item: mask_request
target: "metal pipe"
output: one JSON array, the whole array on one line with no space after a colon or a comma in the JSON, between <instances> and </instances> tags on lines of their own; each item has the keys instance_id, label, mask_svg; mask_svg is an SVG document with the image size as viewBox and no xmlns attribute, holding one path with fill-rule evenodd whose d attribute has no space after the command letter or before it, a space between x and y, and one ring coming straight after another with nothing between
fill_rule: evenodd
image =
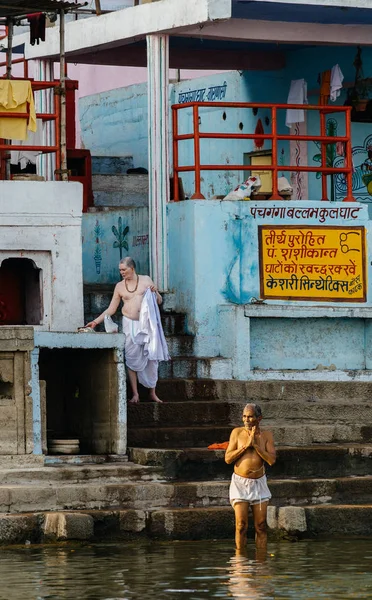
<instances>
[{"instance_id":1,"label":"metal pipe","mask_svg":"<svg viewBox=\"0 0 372 600\"><path fill-rule=\"evenodd\" d=\"M328 201L327 179L327 175L321 170L321 180L322 196L321 201ZM325 142L320 142L321 146L321 165L323 169L327 166L327 148ZM322 111L320 111L320 129L321 137L326 136L326 124L325 113Z\"/></svg>"},{"instance_id":2,"label":"metal pipe","mask_svg":"<svg viewBox=\"0 0 372 600\"><path fill-rule=\"evenodd\" d=\"M55 123L55 146L57 147L56 156L56 170L57 178L60 178L61 168L61 153L60 130L61 132L60 125L60 110L61 106L60 101L60 96L55 93L54 96L54 111L57 116Z\"/></svg>"},{"instance_id":3,"label":"metal pipe","mask_svg":"<svg viewBox=\"0 0 372 600\"><path fill-rule=\"evenodd\" d=\"M192 198L203 198L201 191L201 171L264 171L270 171L273 175L273 189L271 200L281 199L278 190L278 184L277 180L279 171L290 172L321 173L322 179L322 200L327 197L327 176L332 175L344 174L347 184L347 195L344 201L356 201L352 195L352 159L351 136L351 107L338 106L334 107L327 107L315 105L298 105L259 103L190 102L172 105L173 117L173 159L174 181L178 181L180 172L195 172L195 192ZM204 107L243 108L270 108L272 116L272 129L271 134L201 133L199 127L199 109ZM265 139L272 140L272 165L239 165L229 164L221 165L201 164L200 155L200 139ZM316 136L306 135L282 135L277 133L277 109L296 108L319 111L321 124L321 135ZM278 140L315 141L320 142L322 149L322 166L278 165ZM332 113L344 113L346 121L346 136L326 136L325 115ZM346 154L344 167L338 167L328 166L326 160L326 145L338 142L346 142ZM194 139L194 165L179 166L178 144L181 141ZM178 134L178 111L185 108L193 108L193 134ZM178 200L178 189L174 188L174 199Z\"/></svg>"},{"instance_id":4,"label":"metal pipe","mask_svg":"<svg viewBox=\"0 0 372 600\"><path fill-rule=\"evenodd\" d=\"M345 166L348 170L346 174L347 194L344 201L355 202L356 200L353 195L352 174L353 164L352 155L351 132L351 113L352 107L344 107L347 108L345 115L345 129L347 141L346 140L345 157Z\"/></svg>"},{"instance_id":5,"label":"metal pipe","mask_svg":"<svg viewBox=\"0 0 372 600\"><path fill-rule=\"evenodd\" d=\"M60 10L60 165L60 173L62 181L68 181L67 160L66 122L66 71L65 48L65 14L64 10Z\"/></svg>"},{"instance_id":6,"label":"metal pipe","mask_svg":"<svg viewBox=\"0 0 372 600\"><path fill-rule=\"evenodd\" d=\"M199 109L197 105L194 105L193 110L194 141L194 149L195 171L195 191L191 198L194 199L205 199L201 192L201 185L200 162L200 149L199 126Z\"/></svg>"},{"instance_id":7,"label":"metal pipe","mask_svg":"<svg viewBox=\"0 0 372 600\"><path fill-rule=\"evenodd\" d=\"M178 168L179 164L178 155L178 144L177 140L178 132L178 111L174 109L172 111L173 135L173 193L173 200L178 203L179 199L179 183Z\"/></svg>"},{"instance_id":8,"label":"metal pipe","mask_svg":"<svg viewBox=\"0 0 372 600\"><path fill-rule=\"evenodd\" d=\"M278 161L277 132L277 110L276 106L272 106L271 110L272 132L273 137L272 144L272 163L274 168L272 172L272 194L270 198L272 200L281 200L278 190Z\"/></svg>"},{"instance_id":9,"label":"metal pipe","mask_svg":"<svg viewBox=\"0 0 372 600\"><path fill-rule=\"evenodd\" d=\"M10 80L12 77L12 48L13 44L14 24L13 20L10 16L7 20L8 40L6 55L6 79ZM4 162L4 169L5 179L9 180L11 176L10 161L10 154L6 152L1 157ZM6 140L4 144L10 146L12 141Z\"/></svg>"},{"instance_id":10,"label":"metal pipe","mask_svg":"<svg viewBox=\"0 0 372 600\"><path fill-rule=\"evenodd\" d=\"M8 32L8 44L6 54L6 77L7 79L11 79L12 73L12 51L13 39L14 27L14 23L12 18L8 18L7 22Z\"/></svg>"}]
</instances>

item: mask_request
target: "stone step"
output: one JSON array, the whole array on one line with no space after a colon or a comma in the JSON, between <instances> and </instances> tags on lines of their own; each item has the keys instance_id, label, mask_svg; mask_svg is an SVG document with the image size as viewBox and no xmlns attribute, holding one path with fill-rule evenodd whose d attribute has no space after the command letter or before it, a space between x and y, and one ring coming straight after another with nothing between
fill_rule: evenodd
<instances>
[{"instance_id":1,"label":"stone step","mask_svg":"<svg viewBox=\"0 0 372 600\"><path fill-rule=\"evenodd\" d=\"M128 462L124 464L110 465L93 465L85 466L61 465L48 466L37 468L11 469L0 469L0 490L2 486L22 484L23 485L39 485L45 482L52 485L60 482L63 484L100 483L98 484L115 483L122 483L126 481L143 482L160 480L164 480L163 470L161 466L144 466Z\"/></svg>"},{"instance_id":2,"label":"stone step","mask_svg":"<svg viewBox=\"0 0 372 600\"><path fill-rule=\"evenodd\" d=\"M148 526L148 530L151 537L181 540L184 539L233 539L235 530L234 515L231 507L210 507L206 508L178 508L155 510L149 514L150 522ZM372 535L372 503L361 505L317 505L296 509L304 512L306 530L301 534L305 537L317 535L337 536L341 534L346 535ZM249 539L253 541L252 519L249 519ZM271 532L269 528L269 534L278 535L278 530ZM295 507L282 507L287 511L292 508L291 513ZM271 518L273 525L278 523ZM270 508L275 511L274 507Z\"/></svg>"},{"instance_id":3,"label":"stone step","mask_svg":"<svg viewBox=\"0 0 372 600\"><path fill-rule=\"evenodd\" d=\"M48 513L40 511L36 513L0 515L0 545L50 542L54 527L48 529L48 520L65 521L65 526L55 541L78 540L100 541L125 540L147 537L163 539L184 540L227 539L233 544L235 526L233 509L227 507L187 508L163 508L147 511L130 509L118 510L92 510ZM372 503L360 505L318 505L303 507L268 507L268 530L269 540L288 536L299 523L301 528L299 533L301 537L354 535L365 536L372 534ZM253 544L254 534L252 526L252 519L249 519L248 544Z\"/></svg>"},{"instance_id":4,"label":"stone step","mask_svg":"<svg viewBox=\"0 0 372 600\"><path fill-rule=\"evenodd\" d=\"M337 535L348 535L352 536L365 535L372 535L372 503L367 504L361 505L350 504L348 505L318 505L306 507L305 511L307 526L307 531L312 535L324 535L328 536Z\"/></svg>"},{"instance_id":5,"label":"stone step","mask_svg":"<svg viewBox=\"0 0 372 600\"><path fill-rule=\"evenodd\" d=\"M180 401L201 399L208 400L226 400L244 402L255 402L259 403L275 401L314 402L325 402L329 401L334 404L340 401L344 404L365 403L370 405L372 396L372 382L314 381L248 381L203 379L203 381L196 379L185 378L176 382L170 379L164 379L159 382L159 391L164 397L168 397L174 401Z\"/></svg>"},{"instance_id":6,"label":"stone step","mask_svg":"<svg viewBox=\"0 0 372 600\"><path fill-rule=\"evenodd\" d=\"M286 478L291 477L303 478L316 477L344 477L348 475L370 475L372 471L372 445L340 445L331 444L300 447L291 447L281 446L277 448L277 461L273 467L266 467L270 477ZM185 480L230 479L232 471L232 466L225 463L224 458L225 450L209 450L205 448L187 448L183 450L136 448L129 448L130 460L137 464L161 467L166 478L173 478Z\"/></svg>"},{"instance_id":7,"label":"stone step","mask_svg":"<svg viewBox=\"0 0 372 600\"><path fill-rule=\"evenodd\" d=\"M187 326L186 328L187 318L185 314L171 312L163 313L161 316L164 333L167 336L178 335L182 335L187 333Z\"/></svg>"},{"instance_id":8,"label":"stone step","mask_svg":"<svg viewBox=\"0 0 372 600\"><path fill-rule=\"evenodd\" d=\"M271 423L269 419L265 423L265 427L273 432L275 443L282 446L302 446L317 443L368 443L371 438L371 426L358 423L349 424L343 423L337 424L301 424L295 425L284 423ZM185 427L141 427L128 429L128 446L154 448L172 448L177 449L193 447L205 447L213 443L228 442L232 426L221 426Z\"/></svg>"},{"instance_id":9,"label":"stone step","mask_svg":"<svg viewBox=\"0 0 372 600\"><path fill-rule=\"evenodd\" d=\"M48 455L42 456L43 462L42 466L55 466L70 465L74 466L95 465L100 465L116 463L124 463L128 462L128 456L123 454L101 455L76 454L74 455L56 455Z\"/></svg>"},{"instance_id":10,"label":"stone step","mask_svg":"<svg viewBox=\"0 0 372 600\"><path fill-rule=\"evenodd\" d=\"M172 379L196 378L203 379L208 379L212 378L221 379L227 379L232 377L232 363L230 359L219 357L203 357L181 356L176 356L173 360L159 363L159 378Z\"/></svg>"},{"instance_id":11,"label":"stone step","mask_svg":"<svg viewBox=\"0 0 372 600\"><path fill-rule=\"evenodd\" d=\"M128 427L141 427L176 426L181 424L185 426L222 425L240 426L244 403L233 401L197 401L171 402L168 397L163 396L164 404L157 406L150 402L137 404L128 406ZM308 424L315 422L332 424L344 422L349 424L353 423L372 422L372 401L368 404L353 404L352 411L347 403L315 402L275 401L265 402L260 404L264 418L264 425L269 420L273 422L284 420L289 424L294 424L298 421Z\"/></svg>"},{"instance_id":12,"label":"stone step","mask_svg":"<svg viewBox=\"0 0 372 600\"><path fill-rule=\"evenodd\" d=\"M158 508L201 508L211 506L229 506L229 481L177 482L168 483L156 481L147 482L105 483L98 481L94 483L41 483L8 485L0 484L0 512L7 513L69 510L123 508L132 508L138 510L154 510ZM323 503L353 504L361 504L372 501L372 476L329 479L289 479L281 480L269 479L269 486L273 497L271 502L273 506L293 505L300 506Z\"/></svg>"},{"instance_id":13,"label":"stone step","mask_svg":"<svg viewBox=\"0 0 372 600\"><path fill-rule=\"evenodd\" d=\"M193 355L194 343L194 336L185 334L180 335L167 335L166 338L167 343L169 352L173 360L174 357L181 356L188 357Z\"/></svg>"}]
</instances>

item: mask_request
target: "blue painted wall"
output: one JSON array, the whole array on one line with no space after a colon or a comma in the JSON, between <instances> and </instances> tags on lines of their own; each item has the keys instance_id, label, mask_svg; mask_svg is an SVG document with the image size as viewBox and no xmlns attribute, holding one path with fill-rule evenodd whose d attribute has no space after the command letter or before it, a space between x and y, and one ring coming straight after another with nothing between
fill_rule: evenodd
<instances>
[{"instance_id":1,"label":"blue painted wall","mask_svg":"<svg viewBox=\"0 0 372 600\"><path fill-rule=\"evenodd\" d=\"M356 47L319 47L286 51L286 69L270 72L233 72L208 76L170 86L170 103L178 103L183 94L195 90L205 90L204 100L208 99L209 90L215 86L226 86L223 101L286 103L291 79L304 78L308 81L309 103L318 103L319 73L338 63L344 73L345 81L351 83L355 75L353 64ZM116 156L132 155L134 165L147 167L147 102L146 83L86 97L80 100L81 129L84 146L91 149L93 155ZM271 114L262 108L255 117L250 109L232 109L206 108L200 110L200 128L202 132L215 131L236 133L253 132L260 117L266 134L271 132L271 123L264 122ZM206 164L243 164L243 154L254 149L252 140L202 140L201 145L202 162ZM355 164L357 169L354 179L355 195L360 199L366 199L370 197L361 178L360 166L367 157L367 147L372 141L369 124L353 123L352 128ZM208 198L225 195L246 177L246 173L233 171L213 172L203 171L202 176L202 193ZM187 165L193 164L193 141L182 141L179 147L180 164ZM187 133L192 131L192 117L189 108L179 112L179 133ZM320 182L315 174L309 174L309 197L317 201L320 197ZM362 54L365 77L372 75L372 49L364 48ZM190 173L183 173L182 178L186 196L191 197L194 192L194 176ZM329 178L329 197L341 200L344 194L344 185L340 176L333 183L336 192L331 197L331 181ZM319 134L318 113L309 113L308 133ZM289 149L287 141L279 144L279 156L283 164L289 164ZM327 120L336 125L338 134L343 135L344 130L343 118L332 114ZM313 142L307 144L309 160L315 165L319 149ZM289 133L285 124L285 110L278 112L278 130L282 133ZM343 104L346 98L345 90L336 104ZM264 148L269 148L271 143L265 142ZM335 159L339 165L341 159L335 155Z\"/></svg>"},{"instance_id":2,"label":"blue painted wall","mask_svg":"<svg viewBox=\"0 0 372 600\"><path fill-rule=\"evenodd\" d=\"M225 346L223 336L230 334L231 339L238 339L238 331L224 327L219 309L223 305L243 312L243 303L249 303L252 297L259 298L257 222L250 215L251 202L232 202L208 200L183 202L168 205L170 288L176 292L176 309L187 313L189 330L197 335L195 349L199 356L219 355ZM239 363L239 353L247 363L239 366L239 377L244 377L252 369L314 369L320 365L328 369L363 369L372 367L370 352L371 328L368 319L358 318L290 318L263 318L240 319L243 333L240 350L234 360ZM178 84L170 89L171 102L178 102L182 93L226 84L225 101L286 102L291 79L304 77L308 82L311 102L317 103L318 74L338 62L348 83L353 81L355 48L316 48L287 52L287 68L273 73L225 73ZM135 166L147 166L147 112L146 85L107 92L99 97L84 98L80 103L84 144L101 156L133 154ZM256 117L251 111L234 110L231 114L218 108L208 108L200 112L200 131L252 132L260 117L267 133L272 125L265 123L266 112L261 110ZM253 150L252 141L202 142L203 163L243 163L243 153ZM244 178L244 174L227 171L222 173L203 172L202 191L208 197L225 194ZM94 254L96 244L93 231L97 215L87 215L84 233L84 265L88 264L87 281L97 276ZM352 128L357 168L367 157L368 136L372 135L370 125L354 123ZM366 226L368 252L372 241L368 207L361 205L360 219L346 224ZM306 206L317 205L320 195L320 180L313 174L309 178L309 197L314 203L306 201ZM180 164L192 164L193 149L191 142L183 142L180 152ZM116 249L106 275L102 275L102 282L115 282L117 278ZM191 112L186 108L180 119L180 133L191 132ZM363 52L364 74L368 78L372 65L372 50L365 48ZM192 195L194 187L193 175L182 174L186 195ZM308 133L320 133L315 114L309 116ZM307 143L308 155L314 164L319 150L314 143ZM358 168L353 182L364 200L369 197L360 184ZM108 247L113 244L111 220L105 226ZM288 164L288 145L284 144L279 149L284 164ZM287 132L284 110L279 116L279 131ZM296 306L303 305L304 314L315 303L295 302ZM291 306L291 302L274 300L265 304ZM294 224L273 219L259 224ZM345 225L345 221L334 219L324 225ZM341 120L337 117L338 134L344 131ZM328 307L343 307L342 303L322 303ZM365 307L372 307L372 298L369 292ZM367 282L371 281L371 267L369 258ZM342 188L336 190L336 199L342 199ZM315 220L308 220L305 225L319 225ZM340 104L346 99L344 91Z\"/></svg>"},{"instance_id":3,"label":"blue painted wall","mask_svg":"<svg viewBox=\"0 0 372 600\"><path fill-rule=\"evenodd\" d=\"M148 210L145 206L140 208L111 210L107 212L101 211L83 214L82 227L83 267L83 278L84 284L115 284L119 280L118 265L120 258L130 255L137 263L138 272L142 274L149 274L149 237Z\"/></svg>"},{"instance_id":4,"label":"blue painted wall","mask_svg":"<svg viewBox=\"0 0 372 600\"><path fill-rule=\"evenodd\" d=\"M236 330L223 324L219 310L220 305L237 305L237 310L244 311L244 304L260 297L258 235L258 225L294 224L293 220L272 218L252 218L251 207L273 207L278 203L262 202L191 200L168 205L169 222L170 286L176 293L177 303L176 309L188 313L190 332L197 334L196 351L200 356L221 354L226 343L225 337L230 336L233 340L239 335ZM361 319L305 319L267 318L243 319L243 325L238 327L246 327L246 348L236 355L236 362L244 354L246 364L239 368L240 375L246 368L246 375L252 368L271 369L314 369L320 364L329 368L345 369L366 368L371 327ZM368 251L372 243L372 233L367 206L360 204L350 205L360 208L358 219L327 219L323 225L363 225L366 229ZM315 302L266 300L264 305L303 306L304 315L307 307L313 309ZM318 302L314 306L339 307L351 307L350 303ZM290 207L320 206L317 202L302 202L290 202ZM367 282L371 282L372 268L367 256ZM372 307L372 294L368 293L367 302L358 306ZM321 224L316 219L309 219L304 223L308 226ZM331 207L332 203L322 203L322 208ZM324 345L319 349L320 339Z\"/></svg>"},{"instance_id":5,"label":"blue painted wall","mask_svg":"<svg viewBox=\"0 0 372 600\"><path fill-rule=\"evenodd\" d=\"M81 137L83 146L89 149L94 156L132 156L134 167L143 167L147 168L148 162L147 147L147 84L138 84L84 97L79 100L79 110L81 126Z\"/></svg>"}]
</instances>

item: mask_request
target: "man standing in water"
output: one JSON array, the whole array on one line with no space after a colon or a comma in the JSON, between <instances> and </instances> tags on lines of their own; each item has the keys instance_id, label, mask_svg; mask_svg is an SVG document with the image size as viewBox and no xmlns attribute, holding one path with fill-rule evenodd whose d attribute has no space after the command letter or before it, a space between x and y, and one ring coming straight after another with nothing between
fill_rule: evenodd
<instances>
[{"instance_id":1,"label":"man standing in water","mask_svg":"<svg viewBox=\"0 0 372 600\"><path fill-rule=\"evenodd\" d=\"M265 472L265 461L271 466L276 462L276 453L272 433L260 430L260 422L262 418L261 408L256 404L246 404L243 413L243 420L244 426L236 428L232 431L225 455L225 463L230 464L235 463L229 492L230 502L234 509L236 532L235 537L237 550L242 550L247 544L248 513L249 507L251 505L256 535L256 546L261 549L266 548L267 542L266 524L267 508L271 495L267 484Z\"/></svg>"},{"instance_id":2,"label":"man standing in water","mask_svg":"<svg viewBox=\"0 0 372 600\"><path fill-rule=\"evenodd\" d=\"M127 366L129 379L132 389L133 395L130 402L135 403L139 402L137 376L140 383L149 389L149 396L151 400L159 403L163 402L156 396L156 385L158 377L158 360L149 360L148 355L145 351L144 343L136 341L142 337L139 322L142 303L146 292L149 289L156 294L156 301L159 306L162 302L162 298L150 277L137 274L135 261L129 256L119 261L119 272L123 280L116 285L110 305L104 312L86 326L94 328L100 323L104 321L105 315L111 316L115 314L121 301L123 301L123 332L125 336L125 358ZM165 361L169 358L167 351ZM161 334L165 343L162 329ZM161 322L157 324L161 328Z\"/></svg>"}]
</instances>

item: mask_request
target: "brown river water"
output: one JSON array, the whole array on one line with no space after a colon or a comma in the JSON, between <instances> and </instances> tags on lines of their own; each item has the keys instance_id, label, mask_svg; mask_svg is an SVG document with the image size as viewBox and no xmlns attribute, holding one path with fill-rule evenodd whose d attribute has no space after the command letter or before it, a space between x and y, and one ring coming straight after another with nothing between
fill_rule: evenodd
<instances>
[{"instance_id":1,"label":"brown river water","mask_svg":"<svg viewBox=\"0 0 372 600\"><path fill-rule=\"evenodd\" d=\"M30 546L0 549L0 600L11 600L205 600L210 598L249 600L289 599L298 600L341 600L345 599L372 600L372 539L347 539L269 543L267 556L257 556L252 541L244 555L236 555L232 541L174 542L145 541L108 544L54 546Z\"/></svg>"}]
</instances>

